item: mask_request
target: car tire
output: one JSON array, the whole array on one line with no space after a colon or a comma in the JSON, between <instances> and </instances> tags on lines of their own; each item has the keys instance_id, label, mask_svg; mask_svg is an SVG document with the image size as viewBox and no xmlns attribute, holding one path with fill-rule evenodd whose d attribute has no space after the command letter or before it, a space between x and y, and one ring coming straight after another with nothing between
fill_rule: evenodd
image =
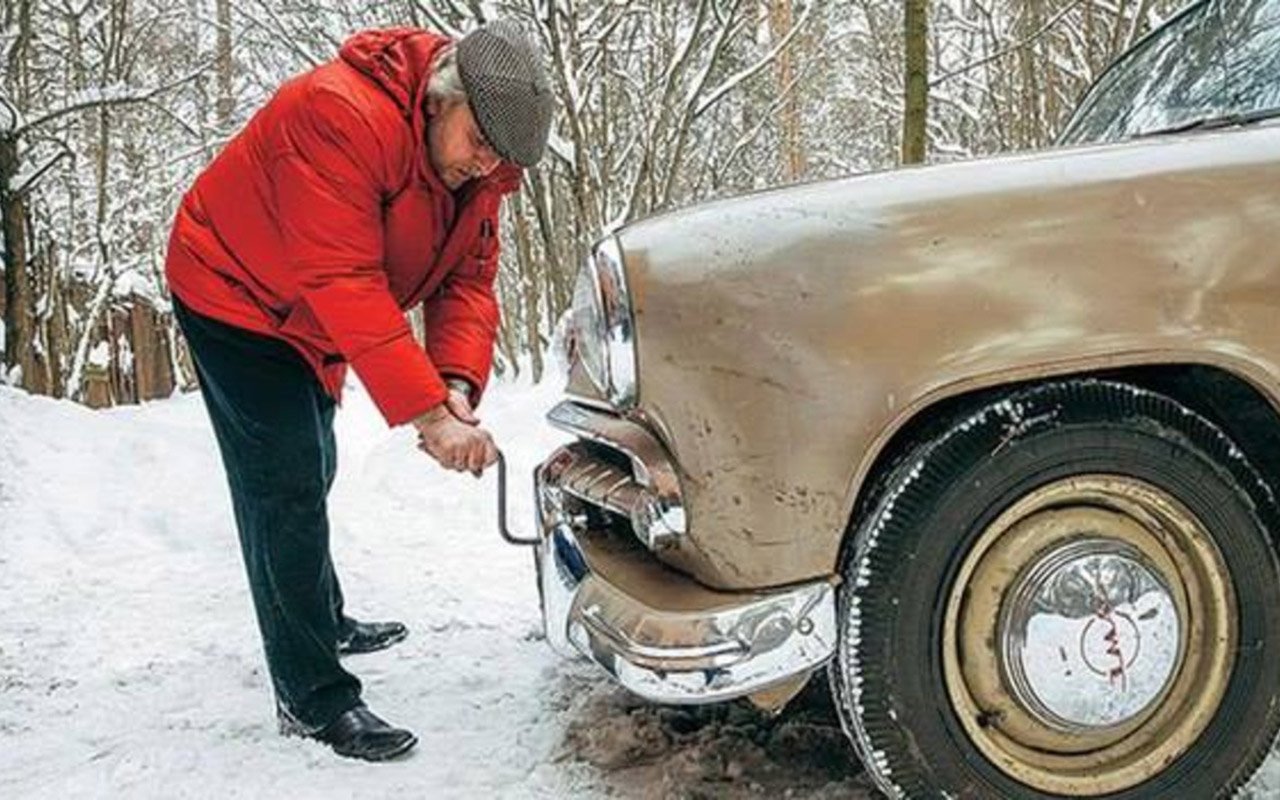
<instances>
[{"instance_id":1,"label":"car tire","mask_svg":"<svg viewBox=\"0 0 1280 800\"><path fill-rule=\"evenodd\" d=\"M880 790L893 798L1206 798L1230 795L1259 767L1280 728L1280 566L1268 530L1280 531L1276 499L1242 452L1219 428L1174 400L1130 385L1096 380L1069 380L1038 385L986 403L907 451L889 470L873 507L855 523L842 556L838 651L829 668L832 691L846 732Z\"/></svg>"}]
</instances>

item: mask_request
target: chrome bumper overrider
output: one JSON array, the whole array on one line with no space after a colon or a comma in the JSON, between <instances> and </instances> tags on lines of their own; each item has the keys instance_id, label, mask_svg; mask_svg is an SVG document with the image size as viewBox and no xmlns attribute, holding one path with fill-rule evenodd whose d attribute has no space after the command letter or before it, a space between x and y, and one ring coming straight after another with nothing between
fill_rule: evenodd
<instances>
[{"instance_id":1,"label":"chrome bumper overrider","mask_svg":"<svg viewBox=\"0 0 1280 800\"><path fill-rule=\"evenodd\" d=\"M613 530L593 529L586 515L574 513L574 499L560 485L564 476L574 474L589 455L571 445L560 450L539 468L536 476L540 538L537 548L538 570L548 642L566 656L581 653L606 669L628 689L652 701L683 704L713 702L759 692L814 670L833 655L836 639L834 583L824 580L771 591L729 592L712 590L665 566L632 539Z\"/></svg>"}]
</instances>

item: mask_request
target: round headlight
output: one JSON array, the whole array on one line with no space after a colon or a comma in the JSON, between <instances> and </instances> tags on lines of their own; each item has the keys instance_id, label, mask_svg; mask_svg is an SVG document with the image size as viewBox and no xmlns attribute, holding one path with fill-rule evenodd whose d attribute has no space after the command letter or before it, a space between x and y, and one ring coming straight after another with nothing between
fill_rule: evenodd
<instances>
[{"instance_id":1,"label":"round headlight","mask_svg":"<svg viewBox=\"0 0 1280 800\"><path fill-rule=\"evenodd\" d=\"M606 396L609 384L606 350L607 335L593 261L589 259L579 271L574 290L572 313L572 349L575 356L579 359L592 383Z\"/></svg>"},{"instance_id":2,"label":"round headlight","mask_svg":"<svg viewBox=\"0 0 1280 800\"><path fill-rule=\"evenodd\" d=\"M572 349L597 389L616 407L625 408L635 403L637 392L636 360L633 315L630 293L617 240L612 237L600 243L579 273L575 287L572 315Z\"/></svg>"}]
</instances>

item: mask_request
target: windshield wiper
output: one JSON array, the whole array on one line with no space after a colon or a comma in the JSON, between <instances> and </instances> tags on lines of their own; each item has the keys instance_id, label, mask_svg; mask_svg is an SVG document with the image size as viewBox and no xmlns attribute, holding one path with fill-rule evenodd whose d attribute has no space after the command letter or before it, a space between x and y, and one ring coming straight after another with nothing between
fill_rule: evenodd
<instances>
[{"instance_id":1,"label":"windshield wiper","mask_svg":"<svg viewBox=\"0 0 1280 800\"><path fill-rule=\"evenodd\" d=\"M1137 133L1134 138L1141 138L1195 131L1220 129L1245 126L1261 121L1280 116L1280 108L1265 109L1199 117L1167 127Z\"/></svg>"}]
</instances>

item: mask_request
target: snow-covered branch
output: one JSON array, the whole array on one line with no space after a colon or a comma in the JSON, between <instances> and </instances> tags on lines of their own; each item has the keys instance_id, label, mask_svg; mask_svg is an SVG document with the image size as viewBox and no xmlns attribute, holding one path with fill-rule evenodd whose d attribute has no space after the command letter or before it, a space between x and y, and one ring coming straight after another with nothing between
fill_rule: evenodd
<instances>
[{"instance_id":1,"label":"snow-covered branch","mask_svg":"<svg viewBox=\"0 0 1280 800\"><path fill-rule=\"evenodd\" d=\"M769 51L754 63L731 76L714 89L707 93L697 105L694 111L694 117L700 116L740 85L774 62L785 49L791 44L794 39L807 25L812 16L816 3L808 3L805 8L800 19L795 22L791 28Z\"/></svg>"},{"instance_id":2,"label":"snow-covered branch","mask_svg":"<svg viewBox=\"0 0 1280 800\"><path fill-rule=\"evenodd\" d=\"M144 89L120 85L93 88L71 98L62 106L32 118L16 129L15 136L21 136L34 129L68 115L81 111L104 107L126 106L150 101L159 96L191 81L207 72L211 64L207 63L179 78L161 85Z\"/></svg>"},{"instance_id":3,"label":"snow-covered branch","mask_svg":"<svg viewBox=\"0 0 1280 800\"><path fill-rule=\"evenodd\" d=\"M933 77L930 81L931 88L941 84L957 76L971 71L1007 56L1031 45L1051 31L1070 13L1087 0L1073 0L1063 8L1038 29L1027 36L989 55Z\"/></svg>"},{"instance_id":4,"label":"snow-covered branch","mask_svg":"<svg viewBox=\"0 0 1280 800\"><path fill-rule=\"evenodd\" d=\"M19 197L25 197L39 182L47 174L65 158L71 157L74 153L64 145L63 149L48 159L29 173L19 173L14 179L13 195Z\"/></svg>"}]
</instances>

